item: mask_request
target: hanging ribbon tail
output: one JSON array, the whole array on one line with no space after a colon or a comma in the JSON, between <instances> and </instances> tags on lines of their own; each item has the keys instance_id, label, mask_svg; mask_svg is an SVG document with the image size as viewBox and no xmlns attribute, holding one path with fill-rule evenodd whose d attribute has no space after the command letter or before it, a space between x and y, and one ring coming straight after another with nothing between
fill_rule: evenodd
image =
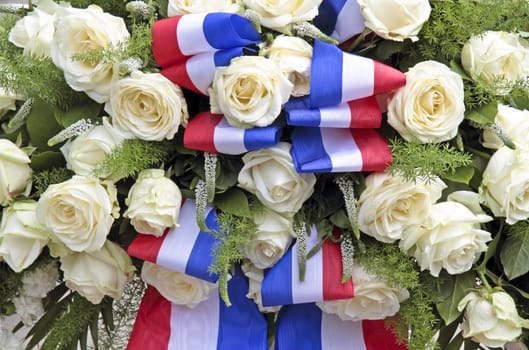
<instances>
[{"instance_id":1,"label":"hanging ribbon tail","mask_svg":"<svg viewBox=\"0 0 529 350\"><path fill-rule=\"evenodd\" d=\"M243 55L243 47L239 47L229 49L210 52L195 55L190 57L185 60L177 62L161 70L160 73L168 79L179 86L207 96L209 88L213 80L216 67L223 66L228 66L232 58L238 57Z\"/></svg>"},{"instance_id":2,"label":"hanging ribbon tail","mask_svg":"<svg viewBox=\"0 0 529 350\"><path fill-rule=\"evenodd\" d=\"M383 320L343 321L336 315L324 313L313 302L308 304L290 305L284 307L279 311L275 342L275 350L307 349L316 350L348 350L352 349L375 350L407 350L407 345L398 343L396 337L391 330L386 328Z\"/></svg>"},{"instance_id":3,"label":"hanging ribbon tail","mask_svg":"<svg viewBox=\"0 0 529 350\"><path fill-rule=\"evenodd\" d=\"M291 153L296 170L301 173L342 172L382 171L392 162L392 155L386 140L373 129L350 129L326 128L296 127L292 135L292 146Z\"/></svg>"},{"instance_id":4,"label":"hanging ribbon tail","mask_svg":"<svg viewBox=\"0 0 529 350\"><path fill-rule=\"evenodd\" d=\"M281 128L277 126L260 127L245 129L230 126L222 115L203 112L195 116L188 124L184 133L184 147L191 149L212 153L220 153L234 155L245 153L252 150L271 147L278 143L281 135Z\"/></svg>"},{"instance_id":5,"label":"hanging ribbon tail","mask_svg":"<svg viewBox=\"0 0 529 350\"><path fill-rule=\"evenodd\" d=\"M355 35L360 34L365 28L365 20L358 5L357 0L324 0L319 7L318 12L320 13L314 19L314 23L320 30L334 39L341 43L344 42Z\"/></svg>"},{"instance_id":6,"label":"hanging ribbon tail","mask_svg":"<svg viewBox=\"0 0 529 350\"><path fill-rule=\"evenodd\" d=\"M382 114L375 95L342 103L334 106L309 109L309 97L297 98L291 98L284 106L286 113L288 125L334 128L380 128L382 121Z\"/></svg>"},{"instance_id":7,"label":"hanging ribbon tail","mask_svg":"<svg viewBox=\"0 0 529 350\"><path fill-rule=\"evenodd\" d=\"M248 19L235 14L219 12L214 13L188 14L167 18L154 23L152 31L152 45L153 55L157 63L163 67L168 67L193 55L220 50L251 45L261 42L260 36L253 25Z\"/></svg>"},{"instance_id":8,"label":"hanging ribbon tail","mask_svg":"<svg viewBox=\"0 0 529 350\"><path fill-rule=\"evenodd\" d=\"M306 260L305 281L300 283L297 253L297 241L288 251L273 267L266 272L261 287L262 301L264 306L271 306L304 303L327 300L346 299L354 296L354 291L352 278L342 285L342 261L340 247L328 239L315 255ZM308 251L319 243L318 233L313 225L311 236L306 237Z\"/></svg>"},{"instance_id":9,"label":"hanging ribbon tail","mask_svg":"<svg viewBox=\"0 0 529 350\"><path fill-rule=\"evenodd\" d=\"M137 258L155 263L166 268L186 274L213 283L217 281L218 276L209 272L209 267L213 262L213 249L219 242L212 234L201 231L197 225L196 214L196 204L194 200L187 199L181 207L179 218L179 226L166 232L162 236L158 237L146 234L139 234L129 246L127 250L130 255ZM210 230L215 231L219 229L215 211L210 205L206 209L206 225Z\"/></svg>"},{"instance_id":10,"label":"hanging ribbon tail","mask_svg":"<svg viewBox=\"0 0 529 350\"><path fill-rule=\"evenodd\" d=\"M153 286L148 287L141 303L127 348L129 350L175 350L190 349L245 350L267 350L267 325L263 315L259 311L255 303L246 297L248 285L239 270L227 285L234 304L228 308L220 298L217 290L212 291L209 298L193 308L174 304L163 298Z\"/></svg>"},{"instance_id":11,"label":"hanging ribbon tail","mask_svg":"<svg viewBox=\"0 0 529 350\"><path fill-rule=\"evenodd\" d=\"M310 108L314 108L338 105L347 101L354 100L391 91L406 84L406 76L398 70L368 58L343 52L336 46L315 40L314 45L311 72L309 103Z\"/></svg>"}]
</instances>

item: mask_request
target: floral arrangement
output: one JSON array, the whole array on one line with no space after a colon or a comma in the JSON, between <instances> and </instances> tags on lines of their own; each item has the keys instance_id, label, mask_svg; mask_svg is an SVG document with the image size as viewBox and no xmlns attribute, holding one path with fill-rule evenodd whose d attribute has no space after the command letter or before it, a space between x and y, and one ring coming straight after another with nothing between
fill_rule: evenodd
<instances>
[{"instance_id":1,"label":"floral arrangement","mask_svg":"<svg viewBox=\"0 0 529 350\"><path fill-rule=\"evenodd\" d=\"M358 346L367 349L527 349L529 330L529 141L529 45L527 41L529 5L526 1L328 0L278 1L261 0L30 1L27 5L0 4L0 317L21 320L15 327L0 326L0 349L138 348L249 349L343 349Z\"/></svg>"}]
</instances>

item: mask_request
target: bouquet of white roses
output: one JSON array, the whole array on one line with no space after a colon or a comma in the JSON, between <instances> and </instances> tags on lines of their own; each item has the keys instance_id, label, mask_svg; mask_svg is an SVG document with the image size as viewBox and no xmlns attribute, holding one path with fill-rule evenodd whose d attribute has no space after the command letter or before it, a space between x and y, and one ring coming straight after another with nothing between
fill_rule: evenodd
<instances>
[{"instance_id":1,"label":"bouquet of white roses","mask_svg":"<svg viewBox=\"0 0 529 350\"><path fill-rule=\"evenodd\" d=\"M15 328L0 327L0 347L10 349L34 348L223 349L447 349L524 348L529 329L529 139L529 44L527 40L529 3L521 1L333 0L277 1L261 0L158 0L132 1L74 0L67 2L40 0L24 5L0 4L0 277L0 317L20 321Z\"/></svg>"}]
</instances>

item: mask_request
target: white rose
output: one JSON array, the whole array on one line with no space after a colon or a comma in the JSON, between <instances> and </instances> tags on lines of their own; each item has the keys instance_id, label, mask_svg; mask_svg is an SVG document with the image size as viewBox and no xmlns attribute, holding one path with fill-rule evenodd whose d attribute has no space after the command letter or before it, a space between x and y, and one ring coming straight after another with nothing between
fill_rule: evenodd
<instances>
[{"instance_id":1,"label":"white rose","mask_svg":"<svg viewBox=\"0 0 529 350\"><path fill-rule=\"evenodd\" d=\"M358 203L358 223L360 230L382 242L390 243L400 239L404 228L410 225L419 224L427 217L431 207L441 196L442 192L446 185L438 178L427 181L419 179L415 181L407 181L399 176L393 176L386 173L372 173L365 180L366 187L360 196Z\"/></svg>"},{"instance_id":2,"label":"white rose","mask_svg":"<svg viewBox=\"0 0 529 350\"><path fill-rule=\"evenodd\" d=\"M61 265L61 269L64 273L64 277L67 287L76 291L94 304L99 304L105 295L107 295L115 299L120 299L125 286L132 278L135 269L129 256L120 246L108 239L100 250L89 252L72 253L60 258Z\"/></svg>"},{"instance_id":3,"label":"white rose","mask_svg":"<svg viewBox=\"0 0 529 350\"><path fill-rule=\"evenodd\" d=\"M268 58L277 63L282 71L289 79L293 85L292 96L301 96L308 95L310 91L310 72L312 56L312 46L304 40L300 38L281 35L275 38L267 53Z\"/></svg>"},{"instance_id":4,"label":"white rose","mask_svg":"<svg viewBox=\"0 0 529 350\"><path fill-rule=\"evenodd\" d=\"M124 136L117 131L109 122L107 118L103 118L103 125L98 125L86 132L67 142L61 147L61 151L67 163L67 168L73 171L78 175L87 176L92 176L93 172L97 165L103 162L107 155L124 140ZM111 175L107 173L105 177Z\"/></svg>"},{"instance_id":5,"label":"white rose","mask_svg":"<svg viewBox=\"0 0 529 350\"><path fill-rule=\"evenodd\" d=\"M15 197L20 194L29 194L31 186L31 180L32 170L30 166L30 159L26 153L9 140L5 139L0 139L0 206L5 206Z\"/></svg>"},{"instance_id":6,"label":"white rose","mask_svg":"<svg viewBox=\"0 0 529 350\"><path fill-rule=\"evenodd\" d=\"M123 78L112 84L109 103L105 104L105 110L112 116L113 124L122 131L143 140L153 141L172 140L178 129L180 124L186 124L188 116L187 106L181 89L159 73L143 73L139 71L133 71L129 77Z\"/></svg>"},{"instance_id":7,"label":"white rose","mask_svg":"<svg viewBox=\"0 0 529 350\"><path fill-rule=\"evenodd\" d=\"M519 110L503 104L499 104L497 113L495 117L495 124L504 135L518 148L529 149L529 141L526 136L529 134L529 111L525 110ZM504 144L500 138L490 128L486 128L483 132L482 137L483 138L482 143L484 147L495 149L500 148Z\"/></svg>"},{"instance_id":8,"label":"white rose","mask_svg":"<svg viewBox=\"0 0 529 350\"><path fill-rule=\"evenodd\" d=\"M435 204L431 208L429 217L419 224L407 227L404 231L399 246L405 251L409 251L416 258L421 270L429 270L432 276L438 277L442 267L450 274L460 274L471 269L473 263L478 260L482 252L487 250L486 242L491 241L491 233L480 229L480 224L493 220L490 216L479 213L475 213L466 206L457 202L447 201Z\"/></svg>"},{"instance_id":9,"label":"white rose","mask_svg":"<svg viewBox=\"0 0 529 350\"><path fill-rule=\"evenodd\" d=\"M291 24L302 22L311 21L318 13L318 8L322 1L323 0L305 0L301 1L281 0L243 0L244 5L249 9L253 10L258 14L260 22L265 27L276 30L280 32L289 33L291 30Z\"/></svg>"},{"instance_id":10,"label":"white rose","mask_svg":"<svg viewBox=\"0 0 529 350\"><path fill-rule=\"evenodd\" d=\"M179 272L171 270L155 264L145 261L142 268L141 277L146 283L155 287L164 298L175 304L182 305L192 308L208 298L211 292L217 289L217 285Z\"/></svg>"},{"instance_id":11,"label":"white rose","mask_svg":"<svg viewBox=\"0 0 529 350\"><path fill-rule=\"evenodd\" d=\"M130 188L128 196L125 203L128 207L123 216L131 219L131 223L137 232L159 236L163 234L166 228L175 227L178 219L182 200L182 196L179 188L175 183L164 175L164 171L160 169L146 169L139 174L135 184Z\"/></svg>"},{"instance_id":12,"label":"white rose","mask_svg":"<svg viewBox=\"0 0 529 350\"><path fill-rule=\"evenodd\" d=\"M265 210L254 215L254 221L257 226L256 237L246 245L243 250L243 254L258 268L263 269L271 267L282 257L292 241L294 236L292 225L292 220L270 210Z\"/></svg>"},{"instance_id":13,"label":"white rose","mask_svg":"<svg viewBox=\"0 0 529 350\"><path fill-rule=\"evenodd\" d=\"M100 249L103 245L114 221L113 214L115 215L116 195L115 188L109 185L108 190L97 180L80 176L73 176L70 180L60 183L50 185L40 197L37 208L37 216L40 222L52 232L52 239L56 239L64 244L73 251L95 251Z\"/></svg>"},{"instance_id":14,"label":"white rose","mask_svg":"<svg viewBox=\"0 0 529 350\"><path fill-rule=\"evenodd\" d=\"M38 222L36 214L37 202L32 200L19 201L4 209L0 226L0 255L9 266L16 272L20 272L32 264L38 257L49 240L49 231Z\"/></svg>"},{"instance_id":15,"label":"white rose","mask_svg":"<svg viewBox=\"0 0 529 350\"><path fill-rule=\"evenodd\" d=\"M483 173L482 180L479 191L485 203L491 210L495 216L506 217L506 222L510 225L522 220L529 218L529 198L528 194L529 182L529 155L526 151L520 150L513 150L504 145L494 153L490 159Z\"/></svg>"},{"instance_id":16,"label":"white rose","mask_svg":"<svg viewBox=\"0 0 529 350\"><path fill-rule=\"evenodd\" d=\"M283 75L280 68L274 61L258 56L242 56L232 59L229 66L216 68L212 85L209 91L210 95L211 112L223 114L230 125L237 127L247 128L255 126L263 127L272 124L279 115L283 105L289 98L293 87L292 83Z\"/></svg>"},{"instance_id":17,"label":"white rose","mask_svg":"<svg viewBox=\"0 0 529 350\"><path fill-rule=\"evenodd\" d=\"M288 216L293 216L301 207L303 203L307 199L312 195L316 181L315 175L310 173L298 174L294 167L290 153L291 146L289 143L281 142L274 147L248 152L242 157L244 165L239 174L238 179L239 186L256 195L262 204L272 210Z\"/></svg>"},{"instance_id":18,"label":"white rose","mask_svg":"<svg viewBox=\"0 0 529 350\"><path fill-rule=\"evenodd\" d=\"M51 45L55 31L54 20L55 22L55 15L49 14L37 8L35 8L32 12L20 19L10 31L8 40L18 47L24 48L23 54L37 58L50 57Z\"/></svg>"},{"instance_id":19,"label":"white rose","mask_svg":"<svg viewBox=\"0 0 529 350\"><path fill-rule=\"evenodd\" d=\"M256 267L250 262L246 261L241 265L241 269L245 275L248 279L249 288L246 297L254 300L258 307L261 312L268 313L274 313L278 311L282 307L280 306L263 307L262 302L261 285L264 278L264 274L263 270Z\"/></svg>"},{"instance_id":20,"label":"white rose","mask_svg":"<svg viewBox=\"0 0 529 350\"><path fill-rule=\"evenodd\" d=\"M480 79L493 84L498 77L506 80L511 81L523 78L529 76L529 43L517 34L497 31L487 31L476 36L470 38L461 51L461 61L464 69L475 79ZM497 92L501 93L501 89Z\"/></svg>"},{"instance_id":21,"label":"white rose","mask_svg":"<svg viewBox=\"0 0 529 350\"><path fill-rule=\"evenodd\" d=\"M108 101L110 93L110 87L115 71L112 63L92 63L72 59L72 55L85 53L94 50L99 50L118 45L127 41L129 34L123 19L103 12L97 5L90 5L87 9L65 8L55 24L58 29L55 33L51 48L51 57L55 65L64 71L66 81L74 91L82 91L98 103L102 103Z\"/></svg>"},{"instance_id":22,"label":"white rose","mask_svg":"<svg viewBox=\"0 0 529 350\"><path fill-rule=\"evenodd\" d=\"M354 265L353 269L352 278L354 282L354 297L347 299L318 302L316 303L324 312L329 313L336 314L343 320L359 321L362 320L374 320L383 319L394 315L400 310L400 303L409 298L409 292L404 288L390 286L389 284L377 277L368 273L360 265Z\"/></svg>"},{"instance_id":23,"label":"white rose","mask_svg":"<svg viewBox=\"0 0 529 350\"><path fill-rule=\"evenodd\" d=\"M12 111L16 110L16 101L17 99L15 95L10 93L6 90L4 88L0 87L0 119L10 111Z\"/></svg>"},{"instance_id":24,"label":"white rose","mask_svg":"<svg viewBox=\"0 0 529 350\"><path fill-rule=\"evenodd\" d=\"M402 41L409 38L413 41L418 41L418 34L422 28L424 23L429 19L431 8L428 0L356 0L360 6L362 14L365 19L365 25L372 30L378 35L385 39L396 41Z\"/></svg>"},{"instance_id":25,"label":"white rose","mask_svg":"<svg viewBox=\"0 0 529 350\"><path fill-rule=\"evenodd\" d=\"M490 294L484 293L483 296L476 292L470 292L459 302L458 306L459 312L465 309L462 330L463 337L470 338L476 342L486 346L496 348L503 347L505 343L516 340L522 333L522 327L529 328L529 321L520 317L517 311L516 306L511 296L505 292L501 291L495 291Z\"/></svg>"},{"instance_id":26,"label":"white rose","mask_svg":"<svg viewBox=\"0 0 529 350\"><path fill-rule=\"evenodd\" d=\"M398 90L390 99L387 112L388 122L407 141L417 140L423 143L435 143L449 140L456 136L459 125L463 120L465 111L464 100L464 90L462 78L443 64L435 61L425 61L417 64L406 73L406 85Z\"/></svg>"},{"instance_id":27,"label":"white rose","mask_svg":"<svg viewBox=\"0 0 529 350\"><path fill-rule=\"evenodd\" d=\"M228 12L233 13L237 12L241 7L232 0L169 0L168 3L167 13L169 17L185 14L207 13L210 12Z\"/></svg>"}]
</instances>

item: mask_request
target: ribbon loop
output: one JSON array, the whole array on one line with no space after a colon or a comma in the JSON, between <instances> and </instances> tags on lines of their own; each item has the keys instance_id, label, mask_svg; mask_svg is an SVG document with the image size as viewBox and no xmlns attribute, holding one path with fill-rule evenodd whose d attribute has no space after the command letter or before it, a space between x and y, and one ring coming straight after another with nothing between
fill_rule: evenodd
<instances>
[{"instance_id":1,"label":"ribbon loop","mask_svg":"<svg viewBox=\"0 0 529 350\"><path fill-rule=\"evenodd\" d=\"M278 143L281 135L281 128L277 126L259 127L244 129L230 126L222 115L203 112L193 118L188 124L185 130L184 137L184 145L186 148L198 150L211 153L219 153L235 155L245 153L252 150L271 147Z\"/></svg>"}]
</instances>

